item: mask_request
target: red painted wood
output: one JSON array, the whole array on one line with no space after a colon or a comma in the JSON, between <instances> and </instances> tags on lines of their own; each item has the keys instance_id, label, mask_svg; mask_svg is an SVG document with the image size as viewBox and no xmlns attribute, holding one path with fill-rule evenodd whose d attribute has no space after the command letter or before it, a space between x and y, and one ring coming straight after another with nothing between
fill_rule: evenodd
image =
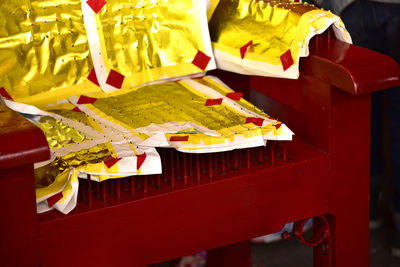
<instances>
[{"instance_id":1,"label":"red painted wood","mask_svg":"<svg viewBox=\"0 0 400 267\"><path fill-rule=\"evenodd\" d=\"M348 44L332 38L320 38L317 46L315 42L310 42L310 56L303 59L300 63L301 72L306 75L312 76L338 88L342 89L351 94L359 95L394 87L400 83L400 69L396 62L388 56L363 48Z\"/></svg>"},{"instance_id":2,"label":"red painted wood","mask_svg":"<svg viewBox=\"0 0 400 267\"><path fill-rule=\"evenodd\" d=\"M330 212L333 216L329 222L333 227L332 231L333 243L333 266L369 266L369 244L369 203L368 199L369 189L369 159L370 95L358 96L353 96L338 90L333 90L332 95L332 110L330 134L330 139L331 169L329 178L330 190L329 195L330 201L329 206Z\"/></svg>"},{"instance_id":3,"label":"red painted wood","mask_svg":"<svg viewBox=\"0 0 400 267\"><path fill-rule=\"evenodd\" d=\"M20 115L6 107L5 104L0 101L0 170L33 163L46 160L50 157L48 145L46 140L42 131Z\"/></svg>"},{"instance_id":4,"label":"red painted wood","mask_svg":"<svg viewBox=\"0 0 400 267\"><path fill-rule=\"evenodd\" d=\"M33 162L47 160L50 156L46 140L42 132L36 127L21 116L9 109L0 100L0 212L1 216L0 223L0 266L39 266L39 240L34 184Z\"/></svg>"},{"instance_id":5,"label":"red painted wood","mask_svg":"<svg viewBox=\"0 0 400 267\"><path fill-rule=\"evenodd\" d=\"M215 172L213 180L202 180L198 186L196 176L189 180L187 185L177 182L174 188L170 187L157 190L149 188L148 193L137 192L136 197L132 200L129 195L121 194L120 205L116 199L105 203L94 200L91 208L81 202L76 210L65 216L56 212L50 212L39 216L40 239L43 266L49 266L64 253L60 246L65 248L73 243L75 256L65 260L61 266L67 266L78 262L82 264L123 265L127 262L133 262L139 266L178 257L200 251L227 245L278 230L287 222L309 216L327 213L328 193L327 179L320 179L328 175L328 156L296 140L289 148L288 154L293 155L288 161L278 160L274 164L266 163L263 167L256 164L249 170L242 168L238 171L227 170L227 174L223 176ZM98 245L92 252L85 249L92 244L108 244L103 246ZM285 188L285 193L280 192L277 188ZM283 208L275 203L281 203L288 208ZM119 227L110 227L117 223Z\"/></svg>"},{"instance_id":6,"label":"red painted wood","mask_svg":"<svg viewBox=\"0 0 400 267\"><path fill-rule=\"evenodd\" d=\"M39 241L38 224L36 212L36 204L34 186L34 176L32 163L26 165L0 170L0 212L1 216L0 221L0 266L18 266L22 267L29 266L39 266Z\"/></svg>"},{"instance_id":7,"label":"red painted wood","mask_svg":"<svg viewBox=\"0 0 400 267\"><path fill-rule=\"evenodd\" d=\"M270 79L256 77L251 79L250 84L256 91L250 91L250 95L265 109L275 117L275 113L304 140L318 147L329 154L331 158L330 179L330 201L329 210L332 229L332 266L369 266L368 194L369 167L369 124L370 104L369 95L357 96L346 93L363 94L385 86L390 86L398 84L398 77L394 77L397 67L393 67L390 60L376 53L368 51L369 61L378 64L388 64L388 70L384 69L377 74L382 78L369 80L377 75L376 69L370 67L368 72L364 66L346 61L328 63L330 59L322 59L313 55L303 64L308 64L302 70L317 77L306 75L302 76L301 95L296 101L302 104L295 103L295 99L281 101L286 104L277 103L261 93L270 90L264 86ZM319 266L327 266L326 257L315 251L315 262ZM321 69L318 74L314 73L320 68L322 64L332 64L329 74L335 75L336 80L325 73L325 69ZM364 80L356 81L351 87L348 79L365 76ZM359 48L350 46L354 58L364 50L354 50ZM344 81L336 81L338 77L344 76ZM279 93L274 93L273 98L279 98ZM331 84L341 86L340 90ZM301 81L291 82L292 86ZM272 79L274 83L278 83L277 79ZM290 90L299 90L294 87ZM299 106L303 107L300 112Z\"/></svg>"},{"instance_id":8,"label":"red painted wood","mask_svg":"<svg viewBox=\"0 0 400 267\"><path fill-rule=\"evenodd\" d=\"M295 141L287 143L287 160L282 159L283 148L278 145L268 161L247 163L242 150L238 156L238 171L228 167L224 176L219 170L212 173L212 179L204 175L198 183L196 173L187 177L187 184L183 179L161 182L159 187L148 186L146 194L143 190L134 190L135 184L132 177L131 191L121 190L119 198L107 189L102 200L94 196L91 206L81 199L76 209L66 216L54 211L35 216L32 162L44 160L48 155L47 144L42 134L32 125L8 110L0 111L0 213L8 219L1 221L1 241L0 265L27 266L38 266L39 254L41 266L128 266L142 266L175 258L208 249L211 255L217 255L213 261L228 266L243 266L249 255L245 240L279 230L287 222L325 214L329 219L332 235L331 266L368 266L368 192L369 92L400 84L399 71L394 62L383 55L333 40L325 41L321 37L317 47L312 47L310 57L301 61L301 79L294 81L237 75L226 72L216 72L226 83L244 93L245 98L250 99L273 116L283 121L296 133ZM327 257L315 250L314 257L316 266L328 266ZM188 156L188 173L195 173L195 156ZM176 173L164 165L165 179ZM237 261L230 262L226 255L234 251ZM217 157L212 167L222 169ZM26 257L17 257L20 251L28 251ZM166 150L162 150L161 156L165 162L167 158ZM144 178L136 177L138 182L144 182ZM71 256L65 256L68 250Z\"/></svg>"}]
</instances>

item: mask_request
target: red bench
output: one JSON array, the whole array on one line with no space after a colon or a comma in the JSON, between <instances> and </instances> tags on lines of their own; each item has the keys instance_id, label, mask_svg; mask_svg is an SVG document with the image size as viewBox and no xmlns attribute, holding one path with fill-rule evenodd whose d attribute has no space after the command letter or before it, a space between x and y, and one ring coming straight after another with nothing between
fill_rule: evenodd
<instances>
[{"instance_id":1,"label":"red bench","mask_svg":"<svg viewBox=\"0 0 400 267\"><path fill-rule=\"evenodd\" d=\"M320 216L328 219L329 229L324 228L324 221L317 221L315 229L322 229L325 245L314 247L314 266L369 266L368 200L369 162L370 93L400 84L400 71L396 63L386 56L332 39L325 36L312 41L309 57L301 60L301 77L297 80L290 80L242 76L224 72L213 72L235 89L244 91L247 98L273 116L287 124L296 134L292 142L271 142L264 148L217 154L212 159L212 177L209 177L209 155L188 156L188 185L176 179L172 187L170 179L182 174L181 154L173 151L174 173L170 161L166 161L169 154L163 156L165 170L160 187L155 180L159 177L136 177L135 193L125 189L125 181L121 179L119 199L111 190L116 184L108 184L106 201L96 197L99 189L94 186L92 204L88 206L86 181L81 183L81 197L75 210L66 215L53 211L36 215L33 163L47 159L49 155L46 141L40 130L2 104L0 106L0 244L0 266L144 266L205 250L208 251L208 266L251 266L249 239L281 230L285 223ZM234 169L237 158L238 170Z\"/></svg>"}]
</instances>

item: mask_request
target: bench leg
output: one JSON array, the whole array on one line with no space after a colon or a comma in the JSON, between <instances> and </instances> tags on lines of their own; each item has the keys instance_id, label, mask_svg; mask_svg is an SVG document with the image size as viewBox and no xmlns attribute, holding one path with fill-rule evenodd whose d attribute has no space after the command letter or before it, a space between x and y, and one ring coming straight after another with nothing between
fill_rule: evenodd
<instances>
[{"instance_id":1,"label":"bench leg","mask_svg":"<svg viewBox=\"0 0 400 267\"><path fill-rule=\"evenodd\" d=\"M26 165L8 169L0 170L0 213L2 217L0 220L0 266L39 266L39 248L38 244L39 240L37 216L36 211L36 204L33 165Z\"/></svg>"},{"instance_id":2,"label":"bench leg","mask_svg":"<svg viewBox=\"0 0 400 267\"><path fill-rule=\"evenodd\" d=\"M369 267L369 165L370 121L370 95L354 96L345 93L338 90L334 90L331 99L331 109L336 111L332 113L330 133L331 138L330 151L332 158L331 169L329 177L330 190L329 199L329 209L332 216L328 217L331 228L332 242L331 250L332 260L331 267L362 266Z\"/></svg>"}]
</instances>

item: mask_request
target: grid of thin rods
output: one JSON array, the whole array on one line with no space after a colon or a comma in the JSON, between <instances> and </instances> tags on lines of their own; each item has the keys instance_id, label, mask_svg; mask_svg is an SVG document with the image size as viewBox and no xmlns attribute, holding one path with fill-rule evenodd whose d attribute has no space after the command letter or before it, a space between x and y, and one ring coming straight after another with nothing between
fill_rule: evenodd
<instances>
[{"instance_id":1,"label":"grid of thin rods","mask_svg":"<svg viewBox=\"0 0 400 267\"><path fill-rule=\"evenodd\" d=\"M92 206L95 197L104 203L111 199L116 200L120 200L123 194L128 195L133 198L138 194L145 195L150 191L163 193L163 189L179 188L187 186L194 186L201 183L206 183L215 180L230 177L240 170L246 169L251 171L252 168L268 163L272 164L278 161L287 161L286 142L282 141L270 141L267 147L250 148L217 153L197 154L182 153L170 148L159 149L160 154L163 167L163 173L158 175L139 175L115 179L111 179L100 182L93 181L89 175L87 179L79 179L79 191L78 196L79 203L85 203L85 205Z\"/></svg>"}]
</instances>

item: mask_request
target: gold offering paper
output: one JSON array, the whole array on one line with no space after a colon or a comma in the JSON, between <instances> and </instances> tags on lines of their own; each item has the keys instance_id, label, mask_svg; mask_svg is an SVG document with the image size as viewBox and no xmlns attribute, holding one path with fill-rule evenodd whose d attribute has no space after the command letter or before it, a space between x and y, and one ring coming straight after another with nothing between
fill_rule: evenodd
<instances>
[{"instance_id":1,"label":"gold offering paper","mask_svg":"<svg viewBox=\"0 0 400 267\"><path fill-rule=\"evenodd\" d=\"M186 79L181 81L150 85L130 90L122 90L108 94L101 93L91 94L96 100L92 103L78 104L78 97L71 97L70 101L75 104L84 112L106 127L130 134L136 137L135 142L141 145L157 147L170 146L182 151L195 153L224 151L247 147L260 146L264 145L264 140L291 140L292 133L286 126L272 118L243 99L237 100L230 99L227 94L233 92L222 83L206 77L202 79ZM250 122L248 118L259 118L261 125L256 125ZM176 136L187 137L186 141L178 142L172 141Z\"/></svg>"},{"instance_id":2,"label":"gold offering paper","mask_svg":"<svg viewBox=\"0 0 400 267\"><path fill-rule=\"evenodd\" d=\"M299 57L308 56L308 42L315 35L323 32L332 25L337 38L350 43L351 39L340 18L327 11L321 10L311 5L289 1L273 1L267 0L263 1L245 0L221 0L209 24L211 37L218 68L240 73L277 77L298 78L298 65Z\"/></svg>"},{"instance_id":3,"label":"gold offering paper","mask_svg":"<svg viewBox=\"0 0 400 267\"><path fill-rule=\"evenodd\" d=\"M141 1L135 0L109 0L97 15L89 10L85 12L85 23L89 31L89 42L93 48L100 41L101 49L95 52L92 48L93 61L102 61L107 72L100 68L102 64L95 64L96 71L102 88L108 91L114 89L134 87L146 83L200 73L204 71L214 69L215 65L208 32L206 8L204 0L182 0L178 1L152 0ZM124 76L122 87L112 83L102 83L112 70Z\"/></svg>"},{"instance_id":4,"label":"gold offering paper","mask_svg":"<svg viewBox=\"0 0 400 267\"><path fill-rule=\"evenodd\" d=\"M0 84L15 101L34 105L43 109L48 109L66 102L67 97L100 90L111 91L124 87L128 88L161 80L175 79L181 76L195 75L215 68L207 22L207 14L210 16L218 1L211 1L208 13L204 0L155 1L109 0L96 14L86 1L26 0L16 1L4 0L0 2ZM89 75L93 73L91 81L87 80ZM116 73L118 77L109 77ZM95 83L96 78L101 89Z\"/></svg>"},{"instance_id":5,"label":"gold offering paper","mask_svg":"<svg viewBox=\"0 0 400 267\"><path fill-rule=\"evenodd\" d=\"M55 0L0 0L0 87L4 87L12 97L16 100L36 95L36 99L47 98L52 94L59 94L60 90L69 95L79 88L85 88L87 92L91 87L86 78L92 66L80 0L61 1Z\"/></svg>"}]
</instances>

